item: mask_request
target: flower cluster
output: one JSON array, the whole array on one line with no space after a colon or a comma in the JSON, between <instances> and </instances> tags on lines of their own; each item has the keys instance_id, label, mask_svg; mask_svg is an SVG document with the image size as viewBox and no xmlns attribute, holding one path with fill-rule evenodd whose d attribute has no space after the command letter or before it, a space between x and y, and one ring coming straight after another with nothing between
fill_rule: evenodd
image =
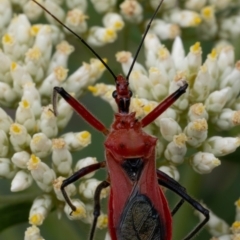
<instances>
[{"instance_id":1,"label":"flower cluster","mask_svg":"<svg viewBox=\"0 0 240 240\"><path fill-rule=\"evenodd\" d=\"M23 191L31 186L34 181L43 192L33 202L29 216L29 222L32 226L25 232L25 239L41 239L39 229L35 226L40 226L51 210L54 202L58 203L53 207L63 208L69 217L70 209L63 205L64 200L60 191L62 181L73 173L72 164L72 152L81 150L91 143L91 134L87 131L60 133L68 123L74 111L65 100L61 99L57 102L58 115L55 116L51 102L53 87L62 86L74 96L79 98L89 84L93 84L101 76L105 69L102 63L97 59L91 59L89 63L84 63L74 72L68 76L68 57L74 51L74 47L64 40L61 32L55 25L31 24L26 15L20 14L11 20L2 37L2 49L0 53L0 99L1 107L16 108L15 118L11 117L4 108L0 108L0 178L11 179L11 192ZM83 183L84 187L80 187L79 191L86 199L93 198L93 193L99 181L94 178ZM92 216L92 208L87 211L83 202L73 202L79 208L79 214L74 218L85 218L85 222L91 222ZM96 162L96 158L88 157L78 161L74 170L75 171L85 166ZM77 191L74 185L70 185L67 189L69 196L75 195ZM106 228L106 216L102 214L98 226ZM108 193L102 193L103 198ZM86 179L92 176L88 175Z\"/></svg>"},{"instance_id":2,"label":"flower cluster","mask_svg":"<svg viewBox=\"0 0 240 240\"><path fill-rule=\"evenodd\" d=\"M191 27L195 27L199 38L204 39L214 39L218 38L227 39L235 39L240 37L240 31L238 27L240 20L238 8L239 9L240 5L239 1L223 0L219 1L213 0L191 0L183 1L173 0L163 1L161 9L162 19L155 19L152 29L158 36L161 40L169 39L173 39L180 34L183 29ZM98 13L102 15L102 24L89 27L87 22L90 17L86 14L89 4L87 0L73 0L69 1L57 0L53 1L47 0L37 0L42 4L59 19L78 34L82 36L87 36L86 41L92 45L101 46L114 42L117 38L117 33L122 30L126 22L137 24L145 23L144 13L144 9L151 11L155 9L159 5L159 0L152 0L142 5L136 0L125 0L117 7L117 0L91 0L94 10ZM24 14L32 21L39 20L43 13L48 22L57 26L56 21L32 1L23 0L19 1L13 0L2 0L0 8L0 18L1 22L0 31L0 36L4 35L13 15L14 7L16 6L21 9ZM70 34L67 30L63 29L64 34Z\"/></svg>"},{"instance_id":3,"label":"flower cluster","mask_svg":"<svg viewBox=\"0 0 240 240\"><path fill-rule=\"evenodd\" d=\"M139 63L136 63L129 78L130 86L134 93L130 107L130 110L136 112L136 117L141 118L145 116L156 107L158 103L178 88L181 81L184 80L189 83L189 87L186 93L153 122L155 123L145 130L160 139L157 150L158 156L167 160L161 164L173 166L181 164L188 159L194 170L201 174L209 173L214 168L220 165L220 160L217 158L228 154L234 152L240 144L240 139L238 136L232 137L222 137L208 132L208 126L211 125L217 130L228 130L240 124L240 112L238 95L240 90L240 61L234 63L234 52L232 46L228 45L217 45L208 56L205 62L202 62L202 50L199 42L195 43L190 49L189 53L185 56L182 40L178 37L175 39L171 53L160 42L156 35L150 34L146 36L145 47L145 56L147 69ZM115 86L98 83L94 86L88 86L89 90L96 96L100 96L105 100L111 104L112 108L116 111L116 105L110 96ZM117 61L121 63L123 71L126 75L133 59L130 52L118 52L116 55Z\"/></svg>"},{"instance_id":4,"label":"flower cluster","mask_svg":"<svg viewBox=\"0 0 240 240\"><path fill-rule=\"evenodd\" d=\"M98 59L91 59L88 63L84 62L77 70L68 76L69 56L75 48L63 39L70 32L56 24L55 20L34 2L25 0L1 0L0 9L0 35L1 39L0 64L0 177L11 180L11 192L24 191L35 182L42 192L33 201L29 216L29 222L32 226L25 231L25 240L42 239L38 226L42 225L53 208L64 211L70 219L78 219L91 224L93 217L93 206L88 202L93 198L95 189L100 182L90 174L84 177L78 188L72 184L66 187L66 192L77 209L71 216L71 210L65 202L60 189L63 180L82 168L97 162L96 157L87 157L78 161L73 168L72 153L82 149L91 143L91 135L88 131L61 133L72 117L73 109L62 99L56 102L58 116L54 114L51 98L54 87L61 86L73 96L78 98L88 89L95 95L104 98L116 112L118 110L112 95L115 86L101 83L94 85L106 69ZM166 0L160 11L161 19L156 18L144 42L145 67L137 61L130 76L130 87L133 92L130 111L135 111L138 119L144 117L166 97L178 88L182 81L190 83L186 93L150 125L144 129L149 133L159 138L157 149L158 168L176 179L179 179L178 164L189 163L196 172L202 174L210 173L212 169L220 165L220 157L235 151L240 144L239 136L223 137L215 131L228 130L240 124L240 100L239 96L240 86L240 62L235 62L233 45L220 41L204 61L200 42L195 43L186 55L180 36L184 28L194 27L203 39L215 38L232 39L240 36L238 27L239 15L234 9L240 6L239 1L191 0L186 1ZM125 0L117 7L117 0L91 0L94 9L102 19L102 24L89 27L87 21L91 16L87 16L88 0L37 0L47 9L91 45L102 46L114 42L126 24L144 25L146 20L145 13L155 9L160 0L152 0L144 6L135 0ZM124 75L128 72L133 59L131 52L120 51L116 55L117 61L121 63ZM107 216L102 213L98 219L97 228L107 227ZM175 38L171 53L160 41ZM33 24L44 14L48 24ZM15 109L15 116L9 116L7 108ZM101 198L107 197L109 189L101 191ZM23 12L15 16L14 9ZM237 222L232 228L237 229ZM78 192L82 197L75 196ZM111 239L108 234L105 239Z\"/></svg>"}]
</instances>

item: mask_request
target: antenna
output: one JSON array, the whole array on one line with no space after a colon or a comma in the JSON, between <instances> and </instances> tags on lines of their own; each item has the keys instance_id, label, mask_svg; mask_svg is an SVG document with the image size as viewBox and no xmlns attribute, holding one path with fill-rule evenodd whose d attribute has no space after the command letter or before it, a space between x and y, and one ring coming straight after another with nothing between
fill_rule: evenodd
<instances>
[{"instance_id":1,"label":"antenna","mask_svg":"<svg viewBox=\"0 0 240 240\"><path fill-rule=\"evenodd\" d=\"M65 28L70 32L77 38L92 52L102 63L114 78L115 82L117 77L116 76L110 68L104 61L93 49L93 48L90 47L86 41L72 30L68 27L56 17L42 5L38 2L35 0L31 0L34 2L38 5L51 16L61 25Z\"/></svg>"},{"instance_id":2,"label":"antenna","mask_svg":"<svg viewBox=\"0 0 240 240\"><path fill-rule=\"evenodd\" d=\"M129 79L129 77L131 73L135 63L140 51L146 36L149 30L153 20L155 17L162 4L164 0L161 0L152 17L149 22L142 38L135 55L132 63L129 70L127 75L126 78L127 82Z\"/></svg>"}]
</instances>

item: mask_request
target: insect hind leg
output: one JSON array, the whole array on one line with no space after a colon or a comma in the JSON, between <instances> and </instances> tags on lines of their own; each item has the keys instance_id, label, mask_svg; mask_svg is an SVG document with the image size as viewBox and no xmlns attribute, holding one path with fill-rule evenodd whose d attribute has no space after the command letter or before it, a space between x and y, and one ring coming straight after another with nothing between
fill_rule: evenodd
<instances>
[{"instance_id":1,"label":"insect hind leg","mask_svg":"<svg viewBox=\"0 0 240 240\"><path fill-rule=\"evenodd\" d=\"M105 180L106 181L101 182L97 187L94 194L94 208L93 215L94 217L90 233L89 240L93 240L96 227L98 218L100 214L101 207L100 202L100 195L102 190L107 187L111 185L110 184L109 182Z\"/></svg>"},{"instance_id":2,"label":"insect hind leg","mask_svg":"<svg viewBox=\"0 0 240 240\"><path fill-rule=\"evenodd\" d=\"M201 229L208 221L210 216L209 215L209 210L208 210L205 208L198 202L186 193L186 191L184 187L183 187L177 182L166 174L162 172L159 170L157 170L158 182L161 185L166 187L171 190L177 194L181 197L191 205L198 211L204 215L205 219L196 226L183 240L189 240L193 238ZM174 209L173 211L178 210L181 205L181 200Z\"/></svg>"}]
</instances>

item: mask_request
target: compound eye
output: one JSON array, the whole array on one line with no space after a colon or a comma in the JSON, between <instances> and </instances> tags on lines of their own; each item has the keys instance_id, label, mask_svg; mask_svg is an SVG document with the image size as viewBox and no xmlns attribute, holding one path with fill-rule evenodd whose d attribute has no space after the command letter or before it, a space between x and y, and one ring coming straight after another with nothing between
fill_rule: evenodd
<instances>
[{"instance_id":1,"label":"compound eye","mask_svg":"<svg viewBox=\"0 0 240 240\"><path fill-rule=\"evenodd\" d=\"M114 98L118 97L117 96L117 91L115 91L117 90L113 91L112 96Z\"/></svg>"}]
</instances>

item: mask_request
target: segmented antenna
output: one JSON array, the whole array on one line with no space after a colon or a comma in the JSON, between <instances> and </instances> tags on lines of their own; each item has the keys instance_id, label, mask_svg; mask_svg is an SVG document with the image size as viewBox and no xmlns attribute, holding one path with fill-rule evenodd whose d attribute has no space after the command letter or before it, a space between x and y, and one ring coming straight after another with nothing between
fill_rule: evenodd
<instances>
[{"instance_id":1,"label":"segmented antenna","mask_svg":"<svg viewBox=\"0 0 240 240\"><path fill-rule=\"evenodd\" d=\"M140 51L146 36L149 30L153 20L155 17L164 0L161 0L152 17L149 22L145 31L142 38L137 50L132 63L129 70L127 75L126 78L127 82L129 79L129 77L133 68L135 63Z\"/></svg>"},{"instance_id":2,"label":"segmented antenna","mask_svg":"<svg viewBox=\"0 0 240 240\"><path fill-rule=\"evenodd\" d=\"M86 41L72 30L62 22L49 11L42 5L38 2L35 0L31 0L34 2L38 5L51 16L61 25L65 28L70 32L77 38L92 52L102 63L114 78L115 82L117 77L116 76L110 68L98 54L90 47Z\"/></svg>"}]
</instances>

